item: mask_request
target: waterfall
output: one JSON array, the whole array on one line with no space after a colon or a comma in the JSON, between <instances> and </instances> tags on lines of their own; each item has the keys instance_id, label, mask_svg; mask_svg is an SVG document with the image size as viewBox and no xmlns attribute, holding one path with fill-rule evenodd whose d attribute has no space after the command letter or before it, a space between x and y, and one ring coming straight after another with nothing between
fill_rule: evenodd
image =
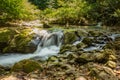
<instances>
[{"instance_id":1,"label":"waterfall","mask_svg":"<svg viewBox=\"0 0 120 80\"><path fill-rule=\"evenodd\" d=\"M34 29L32 30L34 31L29 34L33 33L37 34L36 35L35 39L31 40L31 43L35 44L36 46L37 44L37 48L35 52L34 53L24 54L15 53L11 54L13 53L9 54L4 54L0 56L0 65L5 66L11 66L15 63L25 59L28 59L37 57L41 58L46 59L50 56L55 55L57 55L58 51L59 52L61 44L62 44L63 38L63 32L61 31L51 32L47 32L49 31L43 30Z\"/></svg>"}]
</instances>

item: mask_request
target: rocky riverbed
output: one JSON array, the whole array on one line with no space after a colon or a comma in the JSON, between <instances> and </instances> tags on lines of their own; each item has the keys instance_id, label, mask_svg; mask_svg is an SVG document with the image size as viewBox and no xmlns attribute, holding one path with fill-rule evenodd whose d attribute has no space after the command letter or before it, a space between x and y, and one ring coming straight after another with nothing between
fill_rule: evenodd
<instances>
[{"instance_id":1,"label":"rocky riverbed","mask_svg":"<svg viewBox=\"0 0 120 80\"><path fill-rule=\"evenodd\" d=\"M120 41L119 30L114 32L115 31L96 30L92 30L74 29L63 29L64 33L64 40L62 45L60 48L60 52L56 55L49 57L47 60L37 59L37 62L35 58L30 59L26 59L16 63L11 67L6 67L0 66L0 75L1 75L0 79L3 80L119 80L120 78ZM6 28L2 30L1 30L0 34L3 35L3 32L6 36L1 37L0 39L0 43L1 47L0 48L1 53L12 52L21 52L25 53L34 52L36 48L37 47L32 45L26 46L33 39L34 33L31 34L32 28L10 29L6 29ZM7 44L3 47L2 45L5 44ZM15 34L12 33L14 32Z\"/></svg>"}]
</instances>

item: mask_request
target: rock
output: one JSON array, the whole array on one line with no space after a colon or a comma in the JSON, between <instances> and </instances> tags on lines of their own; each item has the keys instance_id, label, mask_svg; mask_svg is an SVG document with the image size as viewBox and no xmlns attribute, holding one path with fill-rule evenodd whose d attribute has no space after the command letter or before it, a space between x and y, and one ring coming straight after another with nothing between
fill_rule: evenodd
<instances>
[{"instance_id":1,"label":"rock","mask_svg":"<svg viewBox=\"0 0 120 80\"><path fill-rule=\"evenodd\" d=\"M41 63L36 62L38 61L28 60L23 60L19 62L14 65L11 69L11 71L17 72L22 71L26 73L30 73L30 72L38 70L42 70L42 68L40 64Z\"/></svg>"},{"instance_id":2,"label":"rock","mask_svg":"<svg viewBox=\"0 0 120 80\"><path fill-rule=\"evenodd\" d=\"M43 23L43 28L51 28L51 26L47 23Z\"/></svg>"},{"instance_id":3,"label":"rock","mask_svg":"<svg viewBox=\"0 0 120 80\"><path fill-rule=\"evenodd\" d=\"M68 58L71 60L78 58L78 55L76 53L72 53L68 55Z\"/></svg>"},{"instance_id":4,"label":"rock","mask_svg":"<svg viewBox=\"0 0 120 80\"><path fill-rule=\"evenodd\" d=\"M116 68L117 64L115 63L117 62L109 61L105 64L111 68Z\"/></svg>"},{"instance_id":5,"label":"rock","mask_svg":"<svg viewBox=\"0 0 120 80\"><path fill-rule=\"evenodd\" d=\"M116 37L115 41L120 41L120 36L118 37Z\"/></svg>"},{"instance_id":6,"label":"rock","mask_svg":"<svg viewBox=\"0 0 120 80\"><path fill-rule=\"evenodd\" d=\"M95 62L103 62L106 58L104 54L102 53L97 53L93 52L95 53L81 53L81 55L77 58L76 59L77 62L81 63L92 62L90 61Z\"/></svg>"},{"instance_id":7,"label":"rock","mask_svg":"<svg viewBox=\"0 0 120 80\"><path fill-rule=\"evenodd\" d=\"M88 32L87 31L83 29L80 29L76 31L79 36L82 36L87 37L88 36Z\"/></svg>"},{"instance_id":8,"label":"rock","mask_svg":"<svg viewBox=\"0 0 120 80\"><path fill-rule=\"evenodd\" d=\"M81 76L75 79L76 80L87 80L85 77Z\"/></svg>"},{"instance_id":9,"label":"rock","mask_svg":"<svg viewBox=\"0 0 120 80\"><path fill-rule=\"evenodd\" d=\"M16 32L10 29L4 28L2 29L0 29L0 51L3 52L4 48L8 46L9 45L9 41L13 38L13 36L15 33Z\"/></svg>"},{"instance_id":10,"label":"rock","mask_svg":"<svg viewBox=\"0 0 120 80\"><path fill-rule=\"evenodd\" d=\"M114 69L112 69L108 67L103 67L104 71L108 74L115 76L116 75L113 70Z\"/></svg>"},{"instance_id":11,"label":"rock","mask_svg":"<svg viewBox=\"0 0 120 80\"><path fill-rule=\"evenodd\" d=\"M92 51L92 52L84 52L80 54L80 56L78 56L78 58L77 57L75 61L79 63L86 63L86 62L91 62L92 61L93 62L105 63L110 60L111 57L112 58L111 60L114 60L115 59L115 56L114 55L115 55L115 52L111 50L108 49L106 49L102 51L96 52L95 51ZM112 56L111 56L112 55ZM114 59L113 58L114 58Z\"/></svg>"},{"instance_id":12,"label":"rock","mask_svg":"<svg viewBox=\"0 0 120 80\"><path fill-rule=\"evenodd\" d=\"M115 42L110 42L106 44L104 48L107 49L111 49L120 50L120 41L113 41Z\"/></svg>"},{"instance_id":13,"label":"rock","mask_svg":"<svg viewBox=\"0 0 120 80\"><path fill-rule=\"evenodd\" d=\"M118 79L115 75L115 74L112 70L112 69L105 67L103 67L104 71L102 71L98 74L98 78L104 80L118 80Z\"/></svg>"},{"instance_id":14,"label":"rock","mask_svg":"<svg viewBox=\"0 0 120 80\"><path fill-rule=\"evenodd\" d=\"M0 75L2 75L6 72L5 71L4 67L0 65Z\"/></svg>"},{"instance_id":15,"label":"rock","mask_svg":"<svg viewBox=\"0 0 120 80\"><path fill-rule=\"evenodd\" d=\"M109 55L109 60L114 61L118 58L115 57L115 55Z\"/></svg>"},{"instance_id":16,"label":"rock","mask_svg":"<svg viewBox=\"0 0 120 80\"><path fill-rule=\"evenodd\" d=\"M75 59L75 62L80 63L86 63L92 60L90 58L90 53L82 53L79 57Z\"/></svg>"},{"instance_id":17,"label":"rock","mask_svg":"<svg viewBox=\"0 0 120 80\"><path fill-rule=\"evenodd\" d=\"M82 42L80 43L75 46L79 49L81 49L85 47L86 45Z\"/></svg>"},{"instance_id":18,"label":"rock","mask_svg":"<svg viewBox=\"0 0 120 80\"><path fill-rule=\"evenodd\" d=\"M82 42L85 44L89 46L91 46L94 40L91 38L88 37L84 38Z\"/></svg>"},{"instance_id":19,"label":"rock","mask_svg":"<svg viewBox=\"0 0 120 80\"><path fill-rule=\"evenodd\" d=\"M32 29L30 28L22 28L12 29L6 28L2 30L1 28L0 31L1 29L0 34L1 38L0 39L0 45L3 47L0 47L1 54L2 53L14 53L12 52L16 53L18 52L21 53L19 52L24 53L30 53L35 51L36 49L35 48L37 47L33 46L29 46L28 43L31 41L34 34L30 34L31 31L32 33Z\"/></svg>"},{"instance_id":20,"label":"rock","mask_svg":"<svg viewBox=\"0 0 120 80\"><path fill-rule=\"evenodd\" d=\"M90 67L90 75L96 79L97 80L118 80L117 76L115 74L111 68L102 66L97 66L99 65L96 66L92 65L94 66Z\"/></svg>"},{"instance_id":21,"label":"rock","mask_svg":"<svg viewBox=\"0 0 120 80\"><path fill-rule=\"evenodd\" d=\"M97 37L102 35L104 34L99 31L98 31L93 30L88 32L89 34L89 36Z\"/></svg>"},{"instance_id":22,"label":"rock","mask_svg":"<svg viewBox=\"0 0 120 80\"><path fill-rule=\"evenodd\" d=\"M75 33L75 31L68 31L70 32L65 32L64 35L64 44L71 44L77 40L78 38Z\"/></svg>"},{"instance_id":23,"label":"rock","mask_svg":"<svg viewBox=\"0 0 120 80\"><path fill-rule=\"evenodd\" d=\"M77 49L77 47L73 45L69 44L68 44L61 46L60 51L59 53L62 54L66 52L67 51L76 51Z\"/></svg>"},{"instance_id":24,"label":"rock","mask_svg":"<svg viewBox=\"0 0 120 80\"><path fill-rule=\"evenodd\" d=\"M58 58L55 56L53 56L49 58L48 61L53 61L51 62L58 61Z\"/></svg>"}]
</instances>

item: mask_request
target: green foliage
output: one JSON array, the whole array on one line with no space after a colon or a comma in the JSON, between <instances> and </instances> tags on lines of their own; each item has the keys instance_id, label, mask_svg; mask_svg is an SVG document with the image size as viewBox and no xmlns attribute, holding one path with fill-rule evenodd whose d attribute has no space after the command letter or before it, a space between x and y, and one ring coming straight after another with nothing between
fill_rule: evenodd
<instances>
[{"instance_id":1,"label":"green foliage","mask_svg":"<svg viewBox=\"0 0 120 80\"><path fill-rule=\"evenodd\" d=\"M87 19L88 18L93 21L98 22L102 21L104 24L111 25L119 24L120 15L119 14L120 4L119 6L120 0L92 0L88 1L86 0L89 4L90 7L91 5L91 9L88 14L88 15Z\"/></svg>"},{"instance_id":2,"label":"green foliage","mask_svg":"<svg viewBox=\"0 0 120 80\"><path fill-rule=\"evenodd\" d=\"M29 1L25 0L0 0L0 4L1 2L0 7L0 19L2 20L6 20L21 19L30 19L34 18L35 16L34 17L32 16L37 13L36 12L34 9L35 9L35 6L34 6L27 2Z\"/></svg>"},{"instance_id":3,"label":"green foliage","mask_svg":"<svg viewBox=\"0 0 120 80\"><path fill-rule=\"evenodd\" d=\"M48 8L53 8L57 9L58 8L64 4L64 2L63 4L64 0L28 0L31 2L35 5L38 6L39 9L44 10ZM61 2L62 2L62 3L61 4Z\"/></svg>"},{"instance_id":4,"label":"green foliage","mask_svg":"<svg viewBox=\"0 0 120 80\"><path fill-rule=\"evenodd\" d=\"M109 23L109 25L113 24L111 25L119 24L120 17L119 13L120 15L120 4L119 6L120 0L46 0L46 9L45 7L41 13L42 14L42 18L46 18L49 19L53 18L54 19L59 23L68 23L77 24L75 23L81 24L85 24L89 22L92 24L91 22L95 23L99 22L103 22L103 23L108 25ZM41 5L42 7L41 3L39 6ZM42 1L44 0L40 0Z\"/></svg>"},{"instance_id":5,"label":"green foliage","mask_svg":"<svg viewBox=\"0 0 120 80\"><path fill-rule=\"evenodd\" d=\"M57 0L57 5L56 3L57 7L58 8L50 7L48 8L43 11L42 14L43 14L45 18L56 18L57 20L58 21L64 23L71 23L72 21L73 24L77 22L75 21L80 22L83 20L84 16L86 16L88 11L91 9L90 8L90 7L86 5L88 5L85 1L81 0L76 0L72 1L72 0L71 1L61 0Z\"/></svg>"},{"instance_id":6,"label":"green foliage","mask_svg":"<svg viewBox=\"0 0 120 80\"><path fill-rule=\"evenodd\" d=\"M72 24L80 24L82 25L90 23L91 24L95 23L102 22L107 25L109 24L110 25L120 24L120 0L0 0L1 5L0 6L0 20L4 20L19 19L33 19L37 17L35 15L39 16L37 15L38 11L35 6L31 5L30 2L38 7L41 11L40 10L40 15L41 19L45 19L52 20L50 19L55 20L53 21L57 23Z\"/></svg>"}]
</instances>

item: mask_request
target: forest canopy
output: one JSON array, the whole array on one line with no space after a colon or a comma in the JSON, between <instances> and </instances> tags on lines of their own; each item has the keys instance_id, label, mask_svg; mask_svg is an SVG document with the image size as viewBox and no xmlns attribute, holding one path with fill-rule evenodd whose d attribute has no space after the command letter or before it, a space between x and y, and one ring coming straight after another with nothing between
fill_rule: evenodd
<instances>
[{"instance_id":1,"label":"forest canopy","mask_svg":"<svg viewBox=\"0 0 120 80\"><path fill-rule=\"evenodd\" d=\"M37 13L37 17L43 19L48 19L46 20L52 19L56 20L57 23L61 23L63 24L68 23L77 24L81 24L81 25L89 23L95 23L102 22L107 25L116 25L120 24L120 4L120 0L0 0L1 5L0 6L0 20L18 19L35 19L36 13ZM39 12L39 16L38 13L36 12Z\"/></svg>"}]
</instances>

